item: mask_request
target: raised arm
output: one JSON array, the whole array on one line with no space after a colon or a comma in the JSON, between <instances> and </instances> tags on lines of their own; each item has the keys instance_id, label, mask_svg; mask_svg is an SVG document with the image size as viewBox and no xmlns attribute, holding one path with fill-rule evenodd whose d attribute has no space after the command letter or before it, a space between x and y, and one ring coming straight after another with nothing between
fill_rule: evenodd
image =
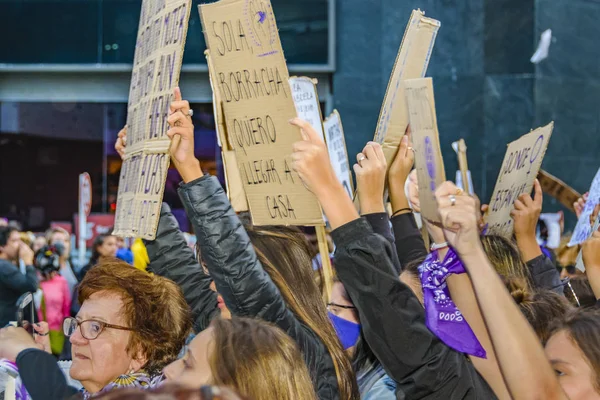
<instances>
[{"instance_id":1,"label":"raised arm","mask_svg":"<svg viewBox=\"0 0 600 400\"><path fill-rule=\"evenodd\" d=\"M477 221L475 200L469 196L460 196L457 188L452 182L445 182L436 191L439 214L444 226L445 237L459 255L470 276L477 300L493 344L501 370L510 393L514 399L566 399L535 333L521 313L487 258L480 241Z\"/></svg>"},{"instance_id":2,"label":"raised arm","mask_svg":"<svg viewBox=\"0 0 600 400\"><path fill-rule=\"evenodd\" d=\"M189 247L169 206L163 202L155 241L145 241L150 262L147 269L150 272L167 278L173 281L180 287L192 313L193 323L195 332L199 332L207 328L212 320L220 314L217 301L217 294L209 288L213 278L206 274L199 263L195 258L193 250Z\"/></svg>"}]
</instances>

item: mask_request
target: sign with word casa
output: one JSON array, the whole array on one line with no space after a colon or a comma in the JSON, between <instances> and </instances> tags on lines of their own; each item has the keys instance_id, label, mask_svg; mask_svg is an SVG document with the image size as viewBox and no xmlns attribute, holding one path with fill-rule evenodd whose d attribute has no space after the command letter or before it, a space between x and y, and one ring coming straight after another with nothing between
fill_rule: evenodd
<instances>
[{"instance_id":1,"label":"sign with word casa","mask_svg":"<svg viewBox=\"0 0 600 400\"><path fill-rule=\"evenodd\" d=\"M439 21L425 17L423 12L419 10L413 10L404 34L388 85L378 120L374 141L380 143L387 161L388 168L391 165L409 122L406 100L401 84L403 80L421 78L425 76L437 34L440 27Z\"/></svg>"},{"instance_id":2,"label":"sign with word casa","mask_svg":"<svg viewBox=\"0 0 600 400\"><path fill-rule=\"evenodd\" d=\"M588 198L584 206L583 211L580 216L568 246L574 246L582 243L585 241L593 234L591 218L595 208L600 202L600 168L594 178L590 187Z\"/></svg>"},{"instance_id":3,"label":"sign with word casa","mask_svg":"<svg viewBox=\"0 0 600 400\"><path fill-rule=\"evenodd\" d=\"M192 0L143 0L137 38L129 96L127 122L127 145L119 182L115 229L114 234L123 237L139 237L150 240L154 239L158 222L166 178L170 160L169 153L170 140L166 134L169 128L167 120L174 89L178 84Z\"/></svg>"},{"instance_id":4,"label":"sign with word casa","mask_svg":"<svg viewBox=\"0 0 600 400\"><path fill-rule=\"evenodd\" d=\"M340 115L335 109L330 116L323 122L326 138L326 142L332 166L337 177L350 197L352 199L354 190L352 177L343 128Z\"/></svg>"},{"instance_id":5,"label":"sign with word casa","mask_svg":"<svg viewBox=\"0 0 600 400\"><path fill-rule=\"evenodd\" d=\"M247 199L237 162L235 151L229 144L227 137L225 121L223 110L222 98L217 83L217 79L214 75L214 68L212 65L212 59L209 50L205 50L205 55L207 62L209 73L209 78L213 96L213 109L215 120L215 126L218 144L221 149L222 162L225 175L225 183L228 197L235 212L244 212L249 210Z\"/></svg>"},{"instance_id":6,"label":"sign with word casa","mask_svg":"<svg viewBox=\"0 0 600 400\"><path fill-rule=\"evenodd\" d=\"M506 152L492 196L485 220L488 225L487 233L508 237L512 236L514 228L511 212L514 208L514 203L518 196L524 193L531 193L545 154L553 130L554 122L535 130L510 143Z\"/></svg>"},{"instance_id":7,"label":"sign with word casa","mask_svg":"<svg viewBox=\"0 0 600 400\"><path fill-rule=\"evenodd\" d=\"M437 210L437 203L435 197L435 189L446 180L444 165L440 147L435 104L432 82L431 78L405 80L403 84L407 103L413 145L415 152L415 162L419 185L419 199L422 217L432 222L441 223Z\"/></svg>"},{"instance_id":8,"label":"sign with word casa","mask_svg":"<svg viewBox=\"0 0 600 400\"><path fill-rule=\"evenodd\" d=\"M316 84L317 84L317 80L306 77L294 77L289 78L290 87L291 87L294 104L299 118L308 122L311 126L321 137L326 142L322 121L323 119L321 113Z\"/></svg>"},{"instance_id":9,"label":"sign with word casa","mask_svg":"<svg viewBox=\"0 0 600 400\"><path fill-rule=\"evenodd\" d=\"M292 168L291 158L293 143L302 139L299 129L289 124L289 120L297 116L289 83L289 76L279 37L274 14L270 2L266 0L223 0L213 3L200 5L199 9L206 41L211 57L213 72L222 102L228 143L235 150L237 161L253 221L257 225L314 225L323 224L321 208L313 194L308 191Z\"/></svg>"}]
</instances>

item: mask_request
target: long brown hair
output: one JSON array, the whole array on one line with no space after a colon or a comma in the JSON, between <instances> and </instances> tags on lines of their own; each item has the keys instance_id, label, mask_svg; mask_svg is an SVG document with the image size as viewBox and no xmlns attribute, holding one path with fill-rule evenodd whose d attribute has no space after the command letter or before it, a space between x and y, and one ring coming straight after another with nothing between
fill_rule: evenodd
<instances>
[{"instance_id":1,"label":"long brown hair","mask_svg":"<svg viewBox=\"0 0 600 400\"><path fill-rule=\"evenodd\" d=\"M339 391L341 399L359 399L358 388L350 361L346 355L327 315L327 311L319 290L314 280L311 253L308 241L302 232L296 228L279 226L255 227L245 223L246 229L259 259L274 283L278 288L285 302L295 316L312 330L324 344L332 358L336 373Z\"/></svg>"},{"instance_id":2,"label":"long brown hair","mask_svg":"<svg viewBox=\"0 0 600 400\"><path fill-rule=\"evenodd\" d=\"M209 358L209 363L214 385L230 387L254 400L316 400L315 390L308 371L297 344L283 330L265 321L254 319L234 317L230 320L218 318L211 323L211 328L215 331Z\"/></svg>"},{"instance_id":3,"label":"long brown hair","mask_svg":"<svg viewBox=\"0 0 600 400\"><path fill-rule=\"evenodd\" d=\"M490 262L498 274L506 278L517 278L525 281L527 291L531 292L534 285L528 268L521 256L519 250L513 242L501 236L493 235L481 236L481 241L485 252Z\"/></svg>"}]
</instances>

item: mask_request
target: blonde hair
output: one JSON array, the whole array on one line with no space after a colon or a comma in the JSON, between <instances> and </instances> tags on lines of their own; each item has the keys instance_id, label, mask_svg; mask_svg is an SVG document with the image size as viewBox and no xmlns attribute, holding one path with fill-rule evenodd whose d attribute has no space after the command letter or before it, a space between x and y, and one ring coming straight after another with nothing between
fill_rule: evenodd
<instances>
[{"instance_id":1,"label":"blonde hair","mask_svg":"<svg viewBox=\"0 0 600 400\"><path fill-rule=\"evenodd\" d=\"M316 394L307 368L297 344L281 329L262 320L235 317L230 320L218 318L211 323L214 333L213 346L208 360L213 378L213 384L233 388L242 395L255 400L317 400Z\"/></svg>"},{"instance_id":2,"label":"blonde hair","mask_svg":"<svg viewBox=\"0 0 600 400\"><path fill-rule=\"evenodd\" d=\"M519 250L513 242L501 236L493 235L481 236L481 240L484 250L490 262L498 274L506 278L516 278L524 280L525 289L530 293L534 286L527 266L521 256Z\"/></svg>"}]
</instances>

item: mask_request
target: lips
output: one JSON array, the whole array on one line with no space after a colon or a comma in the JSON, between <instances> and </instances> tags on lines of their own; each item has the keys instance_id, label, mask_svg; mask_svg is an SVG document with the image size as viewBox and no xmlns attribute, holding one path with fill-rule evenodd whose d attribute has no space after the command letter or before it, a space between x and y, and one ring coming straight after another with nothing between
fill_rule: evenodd
<instances>
[{"instance_id":1,"label":"lips","mask_svg":"<svg viewBox=\"0 0 600 400\"><path fill-rule=\"evenodd\" d=\"M224 301L222 297L223 296L218 295L217 298L218 307L221 309L226 308L225 302Z\"/></svg>"},{"instance_id":2,"label":"lips","mask_svg":"<svg viewBox=\"0 0 600 400\"><path fill-rule=\"evenodd\" d=\"M89 357L85 356L80 353L75 353L74 355L76 359L85 360L89 359Z\"/></svg>"}]
</instances>

